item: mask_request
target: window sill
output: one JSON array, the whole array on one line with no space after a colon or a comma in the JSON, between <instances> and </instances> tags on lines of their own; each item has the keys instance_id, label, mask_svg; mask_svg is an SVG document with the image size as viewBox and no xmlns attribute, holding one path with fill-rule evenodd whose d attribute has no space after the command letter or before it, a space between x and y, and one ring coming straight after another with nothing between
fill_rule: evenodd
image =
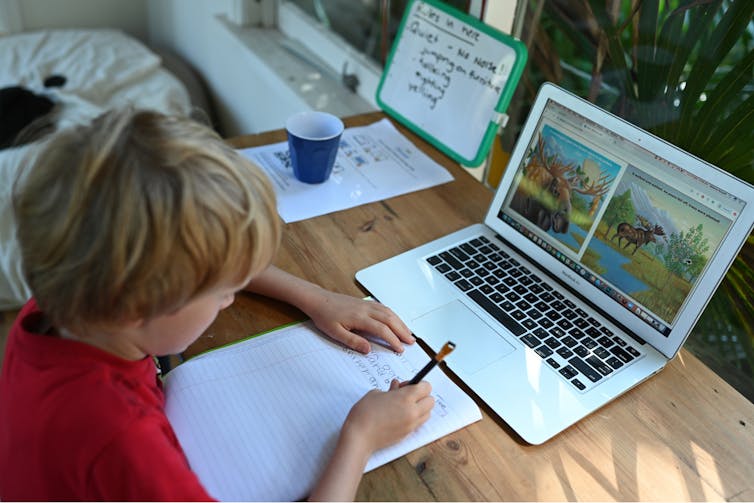
<instances>
[{"instance_id":1,"label":"window sill","mask_svg":"<svg viewBox=\"0 0 754 503\"><path fill-rule=\"evenodd\" d=\"M344 87L338 74L315 54L298 41L289 38L275 29L244 27L239 27L220 17L221 23L225 26L231 35L235 37L264 68L264 75L272 75L275 82L271 82L271 87L285 86L287 91L295 94L311 109L325 111L341 117L372 111L376 109L375 105ZM263 99L275 99L274 95ZM273 95L276 89L272 89Z\"/></svg>"}]
</instances>

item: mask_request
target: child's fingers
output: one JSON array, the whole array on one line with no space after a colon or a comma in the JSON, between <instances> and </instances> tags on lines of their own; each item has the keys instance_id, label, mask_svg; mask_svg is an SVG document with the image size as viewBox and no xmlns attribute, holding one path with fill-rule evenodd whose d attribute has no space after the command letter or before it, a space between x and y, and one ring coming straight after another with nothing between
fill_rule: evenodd
<instances>
[{"instance_id":1,"label":"child's fingers","mask_svg":"<svg viewBox=\"0 0 754 503\"><path fill-rule=\"evenodd\" d=\"M428 395L431 391L431 385L425 380L421 381L415 385L411 385L410 380L406 380L399 383L399 389L408 386L414 386L414 394L418 397L424 395Z\"/></svg>"},{"instance_id":2,"label":"child's fingers","mask_svg":"<svg viewBox=\"0 0 754 503\"><path fill-rule=\"evenodd\" d=\"M371 316L388 327L397 337L401 342L410 344L416 341L411 332L402 320L390 309L380 304L375 305L376 310Z\"/></svg>"},{"instance_id":3,"label":"child's fingers","mask_svg":"<svg viewBox=\"0 0 754 503\"><path fill-rule=\"evenodd\" d=\"M361 320L360 326L358 328L359 330L373 335L383 340L395 351L399 353L402 353L404 349L401 341L389 326L371 317Z\"/></svg>"},{"instance_id":4,"label":"child's fingers","mask_svg":"<svg viewBox=\"0 0 754 503\"><path fill-rule=\"evenodd\" d=\"M433 409L429 409L429 410L418 418L417 419L415 428L417 428L421 425L425 423L431 416L431 410Z\"/></svg>"},{"instance_id":5,"label":"child's fingers","mask_svg":"<svg viewBox=\"0 0 754 503\"><path fill-rule=\"evenodd\" d=\"M429 396L432 388L430 382L424 380L414 385L402 385L401 388L407 390L404 392L410 394L411 399L418 402L423 398Z\"/></svg>"},{"instance_id":6,"label":"child's fingers","mask_svg":"<svg viewBox=\"0 0 754 503\"><path fill-rule=\"evenodd\" d=\"M422 398L417 402L417 407L425 414L429 415L434 407L435 403L435 398L430 395Z\"/></svg>"},{"instance_id":7,"label":"child's fingers","mask_svg":"<svg viewBox=\"0 0 754 503\"><path fill-rule=\"evenodd\" d=\"M363 354L369 353L371 349L371 346L368 340L357 334L341 326L335 326L328 334L334 339L341 342L350 348L355 350Z\"/></svg>"}]
</instances>

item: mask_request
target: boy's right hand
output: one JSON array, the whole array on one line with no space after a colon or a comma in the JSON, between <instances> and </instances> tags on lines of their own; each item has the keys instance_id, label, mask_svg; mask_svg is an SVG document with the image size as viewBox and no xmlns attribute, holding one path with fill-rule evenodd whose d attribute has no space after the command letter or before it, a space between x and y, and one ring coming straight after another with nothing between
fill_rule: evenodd
<instances>
[{"instance_id":1,"label":"boy's right hand","mask_svg":"<svg viewBox=\"0 0 754 503\"><path fill-rule=\"evenodd\" d=\"M344 423L332 457L309 496L310 501L353 501L365 467L373 452L397 442L416 429L428 419L434 406L434 398L430 396L431 386L426 380L414 385L403 385L394 379L388 391L371 390L352 407Z\"/></svg>"},{"instance_id":2,"label":"boy's right hand","mask_svg":"<svg viewBox=\"0 0 754 503\"><path fill-rule=\"evenodd\" d=\"M343 433L351 437L353 441L363 442L362 447L370 453L393 444L399 441L417 428L429 418L435 402L434 398L430 396L431 386L428 381L422 381L415 385L403 385L397 380L393 380L389 390L385 392L376 390L370 391L352 407L343 426Z\"/></svg>"}]
</instances>

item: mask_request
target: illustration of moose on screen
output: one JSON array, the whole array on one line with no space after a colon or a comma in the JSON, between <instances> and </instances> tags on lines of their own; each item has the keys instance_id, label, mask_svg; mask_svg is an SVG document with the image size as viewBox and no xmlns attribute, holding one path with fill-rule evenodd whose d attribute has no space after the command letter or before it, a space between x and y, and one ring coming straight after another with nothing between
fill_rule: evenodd
<instances>
[{"instance_id":1,"label":"illustration of moose on screen","mask_svg":"<svg viewBox=\"0 0 754 503\"><path fill-rule=\"evenodd\" d=\"M626 222L622 222L617 226L615 235L611 239L611 241L618 237L618 246L621 246L621 242L624 238L626 242L622 249L625 249L631 244L636 245L631 255L635 254L639 247L651 242L656 242L655 236L665 236L665 232L662 227L656 224L652 224L644 217L637 215L637 219L640 223L640 227L635 227Z\"/></svg>"},{"instance_id":2,"label":"illustration of moose on screen","mask_svg":"<svg viewBox=\"0 0 754 503\"><path fill-rule=\"evenodd\" d=\"M546 156L544 139L540 133L536 150L532 154L523 176L511 201L510 207L548 233L551 229L554 233L567 233L571 220L572 205L571 198L574 192L593 197L587 216L592 217L595 213L612 180L608 174L604 174L593 180L588 180L577 166L571 163L563 163L556 155Z\"/></svg>"}]
</instances>

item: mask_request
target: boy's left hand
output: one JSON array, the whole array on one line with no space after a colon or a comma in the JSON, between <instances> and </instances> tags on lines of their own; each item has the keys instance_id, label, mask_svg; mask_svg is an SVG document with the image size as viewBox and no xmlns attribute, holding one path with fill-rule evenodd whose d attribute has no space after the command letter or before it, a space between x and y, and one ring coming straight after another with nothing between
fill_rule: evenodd
<instances>
[{"instance_id":1,"label":"boy's left hand","mask_svg":"<svg viewBox=\"0 0 754 503\"><path fill-rule=\"evenodd\" d=\"M373 336L383 340L395 351L399 353L403 351L403 343L412 344L415 340L410 331L394 312L380 303L332 292L271 265L251 279L245 290L285 301L299 308L310 317L318 328L332 338L355 350L365 354L370 351L370 343L362 334Z\"/></svg>"},{"instance_id":2,"label":"boy's left hand","mask_svg":"<svg viewBox=\"0 0 754 503\"><path fill-rule=\"evenodd\" d=\"M365 354L371 350L370 342L360 334L368 334L383 340L396 352L403 353L403 343L412 344L415 340L409 329L397 315L387 307L377 302L364 300L354 297L325 290L319 302L305 313L310 316L317 327L329 336L355 350Z\"/></svg>"}]
</instances>

